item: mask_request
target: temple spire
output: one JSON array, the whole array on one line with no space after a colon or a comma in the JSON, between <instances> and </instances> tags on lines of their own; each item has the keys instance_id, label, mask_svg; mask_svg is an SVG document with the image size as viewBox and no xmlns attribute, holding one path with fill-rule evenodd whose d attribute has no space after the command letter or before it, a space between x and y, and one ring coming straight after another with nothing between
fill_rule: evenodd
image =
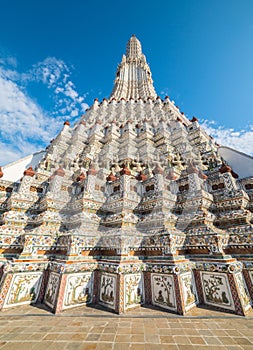
<instances>
[{"instance_id":1,"label":"temple spire","mask_svg":"<svg viewBox=\"0 0 253 350\"><path fill-rule=\"evenodd\" d=\"M137 39L135 35L132 35L132 36L129 40L127 44L126 51L126 57L129 58L140 58L142 54L142 49L140 41Z\"/></svg>"},{"instance_id":2,"label":"temple spire","mask_svg":"<svg viewBox=\"0 0 253 350\"><path fill-rule=\"evenodd\" d=\"M110 99L115 98L113 99L119 100L123 98L126 100L132 99L137 99L141 98L145 100L149 98L155 99L157 96L153 84L151 72L149 67L146 62L146 58L142 51L141 43L136 37L135 35L132 35L127 44L126 49L126 55L123 55L122 60L117 69L115 82L114 83L114 87Z\"/></svg>"}]
</instances>

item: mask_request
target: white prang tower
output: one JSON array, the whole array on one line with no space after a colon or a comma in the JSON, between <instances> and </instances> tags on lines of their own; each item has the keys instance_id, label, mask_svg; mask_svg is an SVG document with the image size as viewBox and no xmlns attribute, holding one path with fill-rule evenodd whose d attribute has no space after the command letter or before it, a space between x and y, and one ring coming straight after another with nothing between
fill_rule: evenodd
<instances>
[{"instance_id":1,"label":"white prang tower","mask_svg":"<svg viewBox=\"0 0 253 350\"><path fill-rule=\"evenodd\" d=\"M0 309L31 303L44 303L54 312L91 303L101 305L117 313L121 313L133 307L150 304L175 313L183 314L200 303L243 316L250 309L253 296L253 236L252 222L253 200L253 177L237 174L224 154L234 154L241 159L248 157L230 149L222 150L201 127L194 116L190 121L168 97L162 100L155 91L150 70L138 39L133 35L127 44L126 54L118 66L113 90L109 98L100 102L96 99L91 107L71 129L70 122L65 122L62 130L46 149L33 167L29 163L20 181L11 181L5 175L23 164L24 160L5 166L0 172L0 278Z\"/></svg>"}]
</instances>

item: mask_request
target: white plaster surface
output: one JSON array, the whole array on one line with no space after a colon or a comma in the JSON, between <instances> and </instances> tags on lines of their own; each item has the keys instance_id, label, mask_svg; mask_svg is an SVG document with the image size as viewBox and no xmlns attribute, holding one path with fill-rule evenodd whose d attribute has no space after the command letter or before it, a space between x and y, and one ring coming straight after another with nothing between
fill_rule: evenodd
<instances>
[{"instance_id":1,"label":"white plaster surface","mask_svg":"<svg viewBox=\"0 0 253 350\"><path fill-rule=\"evenodd\" d=\"M32 166L33 170L41 160L46 153L45 151L40 151L23 158L17 161L8 164L2 167L3 173L2 181L3 180L5 180L15 182L19 181L23 176L24 171L29 167Z\"/></svg>"},{"instance_id":2,"label":"white plaster surface","mask_svg":"<svg viewBox=\"0 0 253 350\"><path fill-rule=\"evenodd\" d=\"M218 151L219 153L232 168L234 172L238 174L240 178L248 177L252 176L253 172L253 157L228 147L222 146L220 146Z\"/></svg>"}]
</instances>

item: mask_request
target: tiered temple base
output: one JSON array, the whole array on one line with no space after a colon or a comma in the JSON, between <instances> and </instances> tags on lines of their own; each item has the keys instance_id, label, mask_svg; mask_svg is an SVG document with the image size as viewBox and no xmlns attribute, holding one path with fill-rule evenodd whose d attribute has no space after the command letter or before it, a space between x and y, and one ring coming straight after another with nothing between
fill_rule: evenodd
<instances>
[{"instance_id":1,"label":"tiered temple base","mask_svg":"<svg viewBox=\"0 0 253 350\"><path fill-rule=\"evenodd\" d=\"M108 260L107 261L65 262L53 262L48 265L44 264L18 263L5 266L2 278L0 300L1 309L32 303L43 303L48 306L53 313L58 313L64 310L89 304L98 304L113 312L120 314L142 305L153 305L169 312L184 315L191 309L199 304L214 307L220 310L244 316L251 307L251 302L248 290L252 293L252 270L242 270L242 264L235 261L227 262L217 262L211 261L207 262L171 261L148 261L144 263L133 260L115 262Z\"/></svg>"}]
</instances>

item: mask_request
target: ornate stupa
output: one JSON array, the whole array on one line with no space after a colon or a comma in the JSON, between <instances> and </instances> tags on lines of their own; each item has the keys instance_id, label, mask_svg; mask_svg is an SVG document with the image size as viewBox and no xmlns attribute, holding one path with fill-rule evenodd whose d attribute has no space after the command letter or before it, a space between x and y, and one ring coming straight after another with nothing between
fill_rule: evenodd
<instances>
[{"instance_id":1,"label":"ornate stupa","mask_svg":"<svg viewBox=\"0 0 253 350\"><path fill-rule=\"evenodd\" d=\"M184 314L190 309L201 304L243 316L250 309L253 296L253 178L247 169L252 169L252 158L225 147L219 147L215 142L201 127L195 117L189 120L169 98L161 99L155 92L150 69L138 39L133 35L127 44L126 54L117 68L114 86L110 97L100 102L96 99L92 105L73 127L66 121L62 130L44 151L3 167L0 171L0 254L0 309L32 303L45 303L55 314L68 308L82 306L86 304L99 304L117 313L122 313L131 308L150 304L175 313Z\"/></svg>"}]
</instances>

